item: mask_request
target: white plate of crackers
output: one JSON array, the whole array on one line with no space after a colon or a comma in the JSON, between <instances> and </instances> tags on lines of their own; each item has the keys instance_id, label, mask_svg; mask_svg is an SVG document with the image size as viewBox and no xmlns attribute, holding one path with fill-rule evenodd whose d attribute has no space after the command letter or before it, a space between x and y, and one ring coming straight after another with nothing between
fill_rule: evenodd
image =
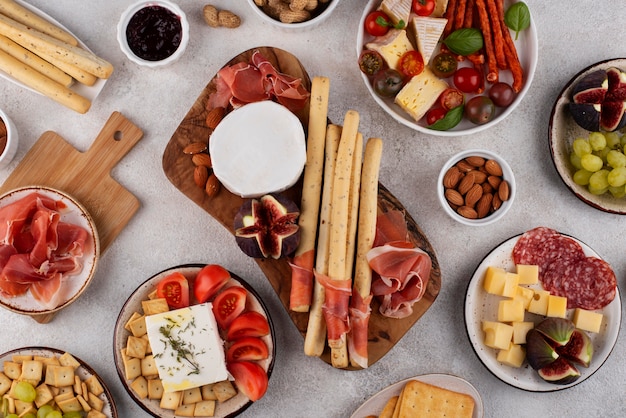
<instances>
[{"instance_id":1,"label":"white plate of crackers","mask_svg":"<svg viewBox=\"0 0 626 418\"><path fill-rule=\"evenodd\" d=\"M351 418L391 417L397 407L399 412L408 411L408 416L434 417L449 416L480 418L484 416L483 404L479 392L467 381L459 377L446 374L428 374L405 379L389 386L371 397L352 414ZM427 410L433 415L428 415Z\"/></svg>"},{"instance_id":2,"label":"white plate of crackers","mask_svg":"<svg viewBox=\"0 0 626 418\"><path fill-rule=\"evenodd\" d=\"M2 368L0 375L0 392L4 393L3 384L11 385L11 380L22 379L31 379L38 382L45 382L50 389L50 398L49 402L44 402L46 394L38 389L38 402L42 402L40 408L44 405L56 403L67 412L73 410L84 413L87 418L117 418L118 416L112 395L104 382L88 364L68 352L48 347L23 347L6 352L0 355L0 364ZM53 397L53 392L57 388L64 393L63 398ZM26 414L29 410L23 410L19 415ZM30 412L37 413L36 409Z\"/></svg>"}]
</instances>

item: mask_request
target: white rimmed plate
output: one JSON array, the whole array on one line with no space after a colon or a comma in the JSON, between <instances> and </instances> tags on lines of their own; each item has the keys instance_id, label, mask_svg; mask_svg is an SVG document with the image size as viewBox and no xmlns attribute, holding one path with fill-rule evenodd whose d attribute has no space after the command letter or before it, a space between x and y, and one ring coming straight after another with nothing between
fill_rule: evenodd
<instances>
[{"instance_id":1,"label":"white rimmed plate","mask_svg":"<svg viewBox=\"0 0 626 418\"><path fill-rule=\"evenodd\" d=\"M501 267L508 271L514 272L514 265L511 254L514 246L521 234L509 239L495 248L484 258L475 271L468 285L465 303L465 320L467 332L473 349L486 368L498 378L509 385L525 390L535 392L547 392L561 390L571 387L584 381L602 366L612 351L618 337L621 321L621 303L619 289L613 301L603 309L598 311L604 315L600 333L588 333L593 343L594 352L590 367L577 367L582 376L574 382L564 385L548 383L539 377L538 373L525 362L521 368L515 368L499 363L496 359L497 351L484 345L484 334L481 323L484 320L497 320L498 302L503 298L486 293L483 288L483 278L488 266ZM572 237L580 244L587 256L600 257L597 253L584 243ZM526 321L539 322L543 317L526 312ZM573 313L573 309L569 309L567 314L570 319ZM540 288L539 284L530 287Z\"/></svg>"},{"instance_id":2,"label":"white rimmed plate","mask_svg":"<svg viewBox=\"0 0 626 418\"><path fill-rule=\"evenodd\" d=\"M391 116L400 123L419 132L437 136L458 136L467 135L479 132L494 126L512 113L522 100L528 91L533 79L538 59L538 39L534 21L531 16L531 23L529 28L519 33L519 37L515 42L517 53L524 72L525 81L522 89L517 95L512 104L506 108L496 108L496 114L493 120L483 125L476 125L464 118L456 127L446 131L428 129L425 118L416 121L390 99L382 98L374 92L371 82L365 74L361 73L362 78L373 99ZM380 6L381 0L369 0L365 7L359 23L356 47L357 59L367 43L375 38L364 31L364 23L368 14ZM500 71L500 81L511 83L512 77L508 71ZM504 0L505 10L515 2L510 0ZM466 102L473 96L466 94ZM449 84L454 87L451 79L447 79ZM515 33L511 32L514 40ZM433 56L439 51L438 47ZM354 66L358 69L357 62Z\"/></svg>"},{"instance_id":3,"label":"white rimmed plate","mask_svg":"<svg viewBox=\"0 0 626 418\"><path fill-rule=\"evenodd\" d=\"M405 379L389 386L372 396L351 415L351 418L363 418L374 415L378 416L390 398L399 394L406 383L411 380L416 380L453 391L470 395L475 400L475 405L472 418L482 418L484 415L484 410L482 400L478 391L467 381L459 377L446 374L428 374Z\"/></svg>"}]
</instances>

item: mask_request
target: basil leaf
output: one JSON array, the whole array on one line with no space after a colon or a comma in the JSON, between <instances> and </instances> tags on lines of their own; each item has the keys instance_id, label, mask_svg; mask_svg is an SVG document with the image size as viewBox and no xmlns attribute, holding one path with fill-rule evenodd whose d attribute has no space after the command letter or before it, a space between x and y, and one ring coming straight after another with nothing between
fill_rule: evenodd
<instances>
[{"instance_id":1,"label":"basil leaf","mask_svg":"<svg viewBox=\"0 0 626 418\"><path fill-rule=\"evenodd\" d=\"M504 16L504 21L507 26L508 27L516 32L515 36L515 40L517 40L520 31L527 29L530 25L531 18L530 16L530 12L527 5L523 2L518 2L509 7Z\"/></svg>"},{"instance_id":2,"label":"basil leaf","mask_svg":"<svg viewBox=\"0 0 626 418\"><path fill-rule=\"evenodd\" d=\"M467 56L477 51L483 47L483 37L481 31L475 28L462 28L454 31L443 40L443 43L453 52L458 55Z\"/></svg>"},{"instance_id":3,"label":"basil leaf","mask_svg":"<svg viewBox=\"0 0 626 418\"><path fill-rule=\"evenodd\" d=\"M462 120L464 107L463 105L460 105L450 110L449 110L443 118L428 126L429 129L444 131L454 128Z\"/></svg>"}]
</instances>

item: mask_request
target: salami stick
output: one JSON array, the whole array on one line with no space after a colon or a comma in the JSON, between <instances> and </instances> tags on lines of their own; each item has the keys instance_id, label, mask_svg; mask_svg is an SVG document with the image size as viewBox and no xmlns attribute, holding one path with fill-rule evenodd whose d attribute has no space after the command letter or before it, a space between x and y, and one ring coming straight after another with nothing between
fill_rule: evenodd
<instances>
[{"instance_id":1,"label":"salami stick","mask_svg":"<svg viewBox=\"0 0 626 418\"><path fill-rule=\"evenodd\" d=\"M498 70L495 58L493 40L491 29L489 22L489 17L486 8L485 0L476 0L476 7L478 14L480 24L480 28L483 34L485 53L487 62L488 72L486 77L487 81L494 83L498 81Z\"/></svg>"},{"instance_id":2,"label":"salami stick","mask_svg":"<svg viewBox=\"0 0 626 418\"><path fill-rule=\"evenodd\" d=\"M465 15L465 18L463 24L463 28L471 28L473 25L473 20L474 14L473 14L475 6L475 0L467 0Z\"/></svg>"},{"instance_id":3,"label":"salami stick","mask_svg":"<svg viewBox=\"0 0 626 418\"><path fill-rule=\"evenodd\" d=\"M456 5L457 5L457 0L449 0L445 15L447 21L442 35L442 39L446 39L444 38L451 33L454 29Z\"/></svg>"},{"instance_id":4,"label":"salami stick","mask_svg":"<svg viewBox=\"0 0 626 418\"><path fill-rule=\"evenodd\" d=\"M453 29L459 29L463 27L464 25L465 18L466 12L466 8L467 0L457 0L457 4L454 19L455 20Z\"/></svg>"},{"instance_id":5,"label":"salami stick","mask_svg":"<svg viewBox=\"0 0 626 418\"><path fill-rule=\"evenodd\" d=\"M504 49L508 66L513 76L512 88L517 93L523 88L523 71L516 50L514 42L506 25L503 25L502 30L502 36L503 34L505 48ZM503 23L504 17L504 9L503 0L497 0L496 3L499 18Z\"/></svg>"},{"instance_id":6,"label":"salami stick","mask_svg":"<svg viewBox=\"0 0 626 418\"><path fill-rule=\"evenodd\" d=\"M503 30L506 29L504 22L500 19L495 0L487 0L488 14L490 19L493 37L493 44L496 63L498 68L503 70L508 68L504 51L504 47Z\"/></svg>"}]
</instances>

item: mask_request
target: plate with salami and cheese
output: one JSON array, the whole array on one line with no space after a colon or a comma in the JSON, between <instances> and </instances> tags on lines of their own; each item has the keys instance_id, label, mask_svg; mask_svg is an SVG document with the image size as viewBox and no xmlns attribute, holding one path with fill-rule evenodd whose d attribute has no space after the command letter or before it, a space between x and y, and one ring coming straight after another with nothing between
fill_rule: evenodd
<instances>
[{"instance_id":1,"label":"plate with salami and cheese","mask_svg":"<svg viewBox=\"0 0 626 418\"><path fill-rule=\"evenodd\" d=\"M621 301L616 278L611 266L590 247L577 239L547 227L537 227L504 241L490 252L477 267L468 285L465 303L465 318L467 333L474 351L490 372L507 384L527 391L542 392L562 390L583 382L601 367L610 355L617 340L621 321ZM551 335L566 329L564 341L549 344L541 347L541 359L537 359L537 340L532 333L539 330L542 335ZM583 333L585 337L576 342L577 347L566 345L574 331ZM572 349L584 351L586 362L579 362L577 357L570 358ZM545 330L546 323L563 325L562 330Z\"/></svg>"},{"instance_id":2,"label":"plate with salami and cheese","mask_svg":"<svg viewBox=\"0 0 626 418\"><path fill-rule=\"evenodd\" d=\"M504 14L516 1L496 2L492 0L481 1L482 5L469 8L464 7L466 3L454 0L437 2L434 10L427 16L418 15L412 8L412 0L369 0L366 5L360 21L357 35L356 52L359 59L364 51L375 51L383 58L382 69L376 76L360 72L365 85L379 106L401 124L423 133L440 136L460 136L478 132L495 125L512 113L522 100L531 85L538 59L538 43L535 25L526 7L524 11L529 26L518 32L509 29L504 23ZM481 48L469 54L455 52L451 55L456 71L441 72L442 68L435 68L438 53L452 50L441 42L456 31L471 28L485 33L486 28L496 28L498 36L484 36ZM500 104L494 97L493 103L488 105L488 117L475 119L468 115L468 105L471 99L478 96L484 100L489 99L491 86L505 82L511 89L508 95L512 98ZM385 68L400 71L399 91L381 94L376 85L376 77L383 73ZM365 29L371 16L376 10L385 14L392 27L383 34L375 36ZM424 70L403 70L404 56L409 56L414 51L418 52L417 67ZM443 94L452 89L463 95L463 100L453 105L444 104ZM471 72L476 81L472 86L462 86L455 81L458 74ZM446 121L439 122L437 129L429 126L445 116ZM494 20L489 16L500 16ZM432 115L426 114L433 109Z\"/></svg>"}]
</instances>

